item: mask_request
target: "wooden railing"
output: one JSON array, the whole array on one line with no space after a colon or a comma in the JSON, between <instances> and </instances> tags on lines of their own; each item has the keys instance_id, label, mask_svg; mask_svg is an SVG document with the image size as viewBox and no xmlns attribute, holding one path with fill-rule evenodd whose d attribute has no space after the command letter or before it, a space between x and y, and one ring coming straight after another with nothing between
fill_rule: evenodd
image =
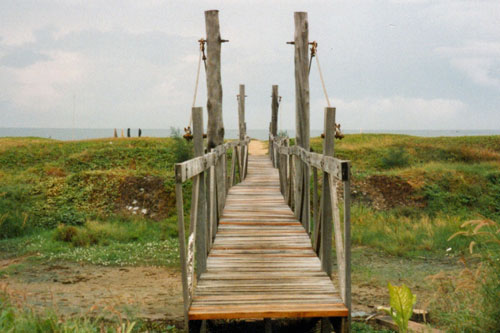
<instances>
[{"instance_id":1,"label":"wooden railing","mask_svg":"<svg viewBox=\"0 0 500 333\"><path fill-rule=\"evenodd\" d=\"M334 235L338 272L338 277L341 296L346 306L351 310L351 257L350 208L350 162L333 157L334 153L335 115L335 108L325 108L325 136L323 144L323 154L314 153L299 146L289 146L289 141L287 137L269 136L269 153L274 166L279 169L280 189L287 203L294 211L296 215L310 235L314 250L319 256L322 264L322 268L330 277L332 272L332 240ZM309 169L312 171L312 184L308 181L306 190L300 190L298 186L301 182L302 172L306 172L306 179L310 179ZM343 184L343 223L340 218L339 195L338 183ZM321 192L319 184L318 173L322 174Z\"/></svg>"},{"instance_id":2,"label":"wooden railing","mask_svg":"<svg viewBox=\"0 0 500 333\"><path fill-rule=\"evenodd\" d=\"M175 165L176 197L176 206L178 219L179 246L182 277L185 320L188 320L187 314L192 300L195 281L206 269L207 255L210 250L217 231L219 219L222 213L229 188L246 177L248 160L248 148L249 138L242 141L229 142L212 149L211 152ZM188 237L186 238L185 229L183 195L183 184L192 178L192 197L190 209L189 228ZM232 152L230 170L227 170L227 159L229 150ZM195 131L193 140L204 140Z\"/></svg>"}]
</instances>

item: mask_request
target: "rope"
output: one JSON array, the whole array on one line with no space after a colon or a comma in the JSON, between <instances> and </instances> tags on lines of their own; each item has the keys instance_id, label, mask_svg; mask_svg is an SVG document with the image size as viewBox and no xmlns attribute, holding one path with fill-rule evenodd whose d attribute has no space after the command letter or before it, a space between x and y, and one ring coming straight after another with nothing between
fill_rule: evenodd
<instances>
[{"instance_id":1,"label":"rope","mask_svg":"<svg viewBox=\"0 0 500 333\"><path fill-rule=\"evenodd\" d=\"M309 74L311 69L312 59L315 57L319 73L322 86L325 97L328 107L332 107L328 96L324 79L321 69L317 53L318 42L314 41L310 43L312 45L311 50L311 54L309 66Z\"/></svg>"},{"instance_id":2,"label":"rope","mask_svg":"<svg viewBox=\"0 0 500 333\"><path fill-rule=\"evenodd\" d=\"M206 41L204 39L200 39L198 42L200 43L200 47L199 58L197 67L197 71L195 85L192 107L194 107L196 103L197 94L199 82L200 70L201 66L201 62L203 59L205 66L205 72L206 70L206 61L205 50L205 46L204 46ZM189 134L190 132L190 128L192 124L192 114L190 114L190 119L188 127Z\"/></svg>"}]
</instances>

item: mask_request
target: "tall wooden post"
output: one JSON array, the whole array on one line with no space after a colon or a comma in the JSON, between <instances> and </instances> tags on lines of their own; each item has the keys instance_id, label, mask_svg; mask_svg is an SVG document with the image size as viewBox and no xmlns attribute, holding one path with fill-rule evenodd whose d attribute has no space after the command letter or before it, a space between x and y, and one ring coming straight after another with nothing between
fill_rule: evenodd
<instances>
[{"instance_id":1,"label":"tall wooden post","mask_svg":"<svg viewBox=\"0 0 500 333\"><path fill-rule=\"evenodd\" d=\"M245 112L245 85L241 84L239 86L238 105L238 109L239 131L239 140L242 141L245 139L246 133Z\"/></svg>"},{"instance_id":2,"label":"tall wooden post","mask_svg":"<svg viewBox=\"0 0 500 333\"><path fill-rule=\"evenodd\" d=\"M332 266L332 258L331 254L332 248L332 228L333 220L332 222L331 192L328 176L328 173L323 172L322 187L322 194L321 198L322 202L321 206L322 210L321 237L321 258L322 268L328 276L331 276ZM334 129L335 119L335 108L327 107L324 112L324 130L325 136L323 144L323 156L334 156L334 139L335 133Z\"/></svg>"},{"instance_id":3,"label":"tall wooden post","mask_svg":"<svg viewBox=\"0 0 500 333\"><path fill-rule=\"evenodd\" d=\"M207 133L208 141L207 146L209 150L223 143L224 137L224 130L222 114L222 97L223 95L221 81L221 38L218 14L218 10L205 11L205 18L207 38L207 71L206 75L207 83L207 94L208 128Z\"/></svg>"},{"instance_id":4,"label":"tall wooden post","mask_svg":"<svg viewBox=\"0 0 500 333\"><path fill-rule=\"evenodd\" d=\"M277 136L278 132L278 124L277 126L278 120L278 109L279 105L278 98L278 85L273 85L272 88L272 114L271 129L271 133L275 136Z\"/></svg>"},{"instance_id":5,"label":"tall wooden post","mask_svg":"<svg viewBox=\"0 0 500 333\"><path fill-rule=\"evenodd\" d=\"M294 12L295 32L294 36L295 62L295 85L296 107L296 144L309 152L310 127L309 80L309 65L308 20L306 12ZM309 169L307 165L303 163L297 163L296 172L296 178L297 194L295 198L295 213L306 229L309 230L309 210L310 206L309 199Z\"/></svg>"},{"instance_id":6,"label":"tall wooden post","mask_svg":"<svg viewBox=\"0 0 500 333\"><path fill-rule=\"evenodd\" d=\"M199 191L197 195L193 194L193 200L196 196L198 199L198 210L196 224L196 237L195 241L196 265L196 269L197 277L206 270L207 248L207 222L206 203L205 180L205 173L203 172L199 174ZM193 107L192 109L193 131L194 157L202 156L204 154L203 141L203 109L200 107Z\"/></svg>"},{"instance_id":7,"label":"tall wooden post","mask_svg":"<svg viewBox=\"0 0 500 333\"><path fill-rule=\"evenodd\" d=\"M331 200L331 190L329 182L329 174L323 171L321 205L322 213L320 258L323 271L331 278L332 270L332 226L333 222ZM335 108L327 107L324 112L324 130L325 136L323 144L323 156L334 156L334 139L335 133L334 129L335 121ZM323 318L321 324L321 333L331 332L330 323L326 318Z\"/></svg>"}]
</instances>

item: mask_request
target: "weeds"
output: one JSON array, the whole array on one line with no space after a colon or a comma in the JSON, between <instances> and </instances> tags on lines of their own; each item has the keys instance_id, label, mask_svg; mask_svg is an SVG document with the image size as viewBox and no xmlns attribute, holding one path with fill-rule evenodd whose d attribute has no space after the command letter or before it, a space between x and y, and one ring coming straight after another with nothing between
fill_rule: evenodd
<instances>
[{"instance_id":1,"label":"weeds","mask_svg":"<svg viewBox=\"0 0 500 333\"><path fill-rule=\"evenodd\" d=\"M500 226L494 221L486 219L468 221L462 224L463 231L456 232L449 240L460 238L469 240L469 250L473 257L468 261L462 257L461 261L464 266L458 277L452 279L443 272L429 277L438 289L437 298L433 304L437 312L439 321L446 324L454 330L476 332L497 331L500 327L500 310L498 306L500 302ZM474 259L480 261L474 264Z\"/></svg>"}]
</instances>

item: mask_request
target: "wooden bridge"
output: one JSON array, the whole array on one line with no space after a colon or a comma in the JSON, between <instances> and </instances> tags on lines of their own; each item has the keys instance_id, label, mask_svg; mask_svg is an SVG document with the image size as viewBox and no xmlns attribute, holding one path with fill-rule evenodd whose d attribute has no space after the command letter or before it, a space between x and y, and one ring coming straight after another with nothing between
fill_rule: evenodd
<instances>
[{"instance_id":1,"label":"wooden bridge","mask_svg":"<svg viewBox=\"0 0 500 333\"><path fill-rule=\"evenodd\" d=\"M244 85L240 86L238 115L240 134L239 140L224 143L217 135L224 132L221 122L210 120L211 113L217 113L220 106L220 65L220 38L217 11L207 11L206 15L208 50L207 80L208 84L209 114L207 148L204 148L202 108L192 107L194 152L196 157L175 166L180 259L182 270L184 308L186 324L191 332L207 332L207 321L226 319L249 320L263 320L266 332L272 332L273 318L319 318L321 332L343 332L350 331L351 292L350 287L350 162L334 158L335 108L325 107L323 154L312 152L309 147L309 123L308 82L296 69L296 79L299 95L297 99L299 119L303 119L297 126L296 145L290 147L288 136L277 136L278 87L273 85L268 154L253 154L255 149L249 149L250 140L246 134ZM307 49L307 14L295 13L296 31L295 37L296 67L304 73L308 65ZM334 238L337 263L337 281L332 280L332 242ZM185 216L189 216L189 230L186 235ZM187 194L191 195L190 205L184 205ZM260 145L257 141L252 141L251 146ZM339 200L339 193L343 193L343 200Z\"/></svg>"}]
</instances>

